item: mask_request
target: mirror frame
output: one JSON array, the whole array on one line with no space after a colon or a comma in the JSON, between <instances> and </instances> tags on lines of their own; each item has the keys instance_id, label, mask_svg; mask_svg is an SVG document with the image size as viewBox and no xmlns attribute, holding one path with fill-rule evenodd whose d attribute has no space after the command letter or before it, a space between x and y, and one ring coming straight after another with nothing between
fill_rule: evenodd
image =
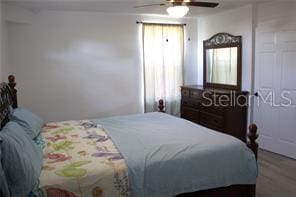
<instances>
[{"instance_id":1,"label":"mirror frame","mask_svg":"<svg viewBox=\"0 0 296 197\"><path fill-rule=\"evenodd\" d=\"M240 91L241 89L242 63L242 36L235 36L228 33L218 33L213 36L209 39L203 41L203 77L204 87L207 88L216 88L227 89L236 90ZM211 83L207 82L206 76L207 76L206 54L206 50L209 49L228 48L231 47L237 47L237 85L232 85L215 83Z\"/></svg>"}]
</instances>

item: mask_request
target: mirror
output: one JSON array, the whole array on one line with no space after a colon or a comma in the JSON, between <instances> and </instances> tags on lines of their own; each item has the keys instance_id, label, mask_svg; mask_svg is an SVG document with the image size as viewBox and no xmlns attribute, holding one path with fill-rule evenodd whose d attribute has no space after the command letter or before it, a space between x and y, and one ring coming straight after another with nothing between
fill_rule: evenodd
<instances>
[{"instance_id":1,"label":"mirror","mask_svg":"<svg viewBox=\"0 0 296 197\"><path fill-rule=\"evenodd\" d=\"M241 89L241 36L233 36L229 34L224 33L220 33L212 37L211 39L204 41L204 87L219 88L239 90Z\"/></svg>"},{"instance_id":2,"label":"mirror","mask_svg":"<svg viewBox=\"0 0 296 197\"><path fill-rule=\"evenodd\" d=\"M210 49L206 50L207 72L207 82L210 83L225 84L236 85L237 83L237 49L236 47L232 47L230 48Z\"/></svg>"}]
</instances>

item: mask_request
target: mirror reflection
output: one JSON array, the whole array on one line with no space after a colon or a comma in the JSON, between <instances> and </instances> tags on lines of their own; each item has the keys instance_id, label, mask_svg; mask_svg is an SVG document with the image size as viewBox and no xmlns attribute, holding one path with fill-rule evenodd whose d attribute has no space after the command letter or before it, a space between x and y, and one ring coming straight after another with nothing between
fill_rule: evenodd
<instances>
[{"instance_id":1,"label":"mirror reflection","mask_svg":"<svg viewBox=\"0 0 296 197\"><path fill-rule=\"evenodd\" d=\"M238 55L238 48L236 47L230 47L228 48L223 48L207 49L206 52L206 79L207 83L224 84L233 85L237 85L237 81Z\"/></svg>"}]
</instances>

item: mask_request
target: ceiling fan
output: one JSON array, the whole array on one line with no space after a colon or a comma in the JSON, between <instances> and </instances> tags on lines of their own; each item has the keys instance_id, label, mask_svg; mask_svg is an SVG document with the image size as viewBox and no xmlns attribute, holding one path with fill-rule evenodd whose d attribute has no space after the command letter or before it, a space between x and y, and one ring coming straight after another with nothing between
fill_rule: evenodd
<instances>
[{"instance_id":1,"label":"ceiling fan","mask_svg":"<svg viewBox=\"0 0 296 197\"><path fill-rule=\"evenodd\" d=\"M191 0L167 0L167 2L166 3L150 4L142 5L138 6L134 6L134 8L138 8L154 6L162 6L169 5L171 6L167 8L167 11L170 16L178 18L183 17L188 13L189 9L188 5L189 6L204 7L210 8L214 8L218 6L219 4L220 3L207 2L203 2Z\"/></svg>"}]
</instances>

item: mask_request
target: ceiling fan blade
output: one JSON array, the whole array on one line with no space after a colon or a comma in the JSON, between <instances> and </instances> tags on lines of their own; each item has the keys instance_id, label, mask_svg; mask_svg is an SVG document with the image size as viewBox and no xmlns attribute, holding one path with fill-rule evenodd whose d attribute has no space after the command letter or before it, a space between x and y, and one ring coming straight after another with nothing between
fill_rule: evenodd
<instances>
[{"instance_id":1,"label":"ceiling fan blade","mask_svg":"<svg viewBox=\"0 0 296 197\"><path fill-rule=\"evenodd\" d=\"M204 7L214 8L218 6L219 4L220 3L205 2L183 2L183 4L185 4L189 6L193 6Z\"/></svg>"},{"instance_id":2,"label":"ceiling fan blade","mask_svg":"<svg viewBox=\"0 0 296 197\"><path fill-rule=\"evenodd\" d=\"M163 6L167 4L163 3L160 3L158 4L154 4L144 5L134 6L134 8L140 8L145 7L158 6Z\"/></svg>"}]
</instances>

